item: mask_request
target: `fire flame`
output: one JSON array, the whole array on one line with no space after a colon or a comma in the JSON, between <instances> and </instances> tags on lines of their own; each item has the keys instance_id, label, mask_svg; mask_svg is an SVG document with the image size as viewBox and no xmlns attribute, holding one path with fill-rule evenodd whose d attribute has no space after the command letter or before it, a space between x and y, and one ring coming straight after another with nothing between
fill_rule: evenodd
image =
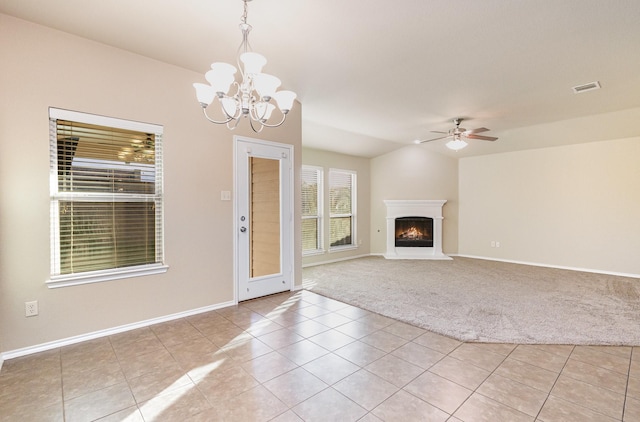
<instances>
[{"instance_id":1,"label":"fire flame","mask_svg":"<svg viewBox=\"0 0 640 422\"><path fill-rule=\"evenodd\" d=\"M403 232L398 235L398 238L411 240L415 240L424 238L425 236L422 232L417 229L416 227L412 226L407 230Z\"/></svg>"}]
</instances>

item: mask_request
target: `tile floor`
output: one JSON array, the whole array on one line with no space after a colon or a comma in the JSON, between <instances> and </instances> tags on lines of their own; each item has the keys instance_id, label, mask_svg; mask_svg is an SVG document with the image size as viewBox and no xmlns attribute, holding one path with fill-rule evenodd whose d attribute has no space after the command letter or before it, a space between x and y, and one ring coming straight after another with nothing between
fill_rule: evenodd
<instances>
[{"instance_id":1,"label":"tile floor","mask_svg":"<svg viewBox=\"0 0 640 422\"><path fill-rule=\"evenodd\" d=\"M0 420L5 421L324 421L492 421L640 421L640 347L609 347L462 343L304 290L271 296L224 309L6 361L0 373Z\"/></svg>"}]
</instances>

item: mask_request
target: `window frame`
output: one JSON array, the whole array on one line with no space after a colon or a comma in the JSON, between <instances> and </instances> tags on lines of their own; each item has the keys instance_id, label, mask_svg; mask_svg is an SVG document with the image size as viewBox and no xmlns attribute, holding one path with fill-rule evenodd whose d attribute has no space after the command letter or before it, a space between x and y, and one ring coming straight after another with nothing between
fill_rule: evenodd
<instances>
[{"instance_id":1,"label":"window frame","mask_svg":"<svg viewBox=\"0 0 640 422\"><path fill-rule=\"evenodd\" d=\"M164 273L168 270L168 266L164 263L164 232L163 209L164 204L163 183L162 142L163 126L86 113L49 107L50 181L50 246L51 259L50 278L45 282L49 288L55 288L99 282ZM58 120L65 120L80 123L104 126L120 129L137 131L156 135L155 157L154 164L156 183L153 196L156 212L156 222L161 226L156 231L156 263L65 274L60 274L60 256L61 255L59 201L82 201L90 198L109 203L105 195L100 195L90 192L76 192L60 191L58 179L58 153L56 128ZM149 195L143 199L138 195L129 195L125 199L132 200L149 201ZM116 197L120 194L111 194L111 202L116 202L123 199Z\"/></svg>"},{"instance_id":2,"label":"window frame","mask_svg":"<svg viewBox=\"0 0 640 422\"><path fill-rule=\"evenodd\" d=\"M331 198L332 180L332 174L340 173L343 174L349 174L351 179L351 213L345 214L333 214L331 208L331 204L329 204L329 228L331 225L331 220L334 218L340 218L351 217L351 243L345 245L331 246L331 238L329 233L329 252L339 252L358 248L357 235L357 172L354 170L350 170L334 168L330 168L329 173L328 192L329 198Z\"/></svg>"},{"instance_id":3,"label":"window frame","mask_svg":"<svg viewBox=\"0 0 640 422\"><path fill-rule=\"evenodd\" d=\"M322 254L325 252L324 247L324 217L323 219L324 211L324 170L322 167L309 165L302 165L302 171L308 170L309 171L316 171L316 176L317 190L316 195L317 213L314 215L302 215L302 220L316 219L317 223L316 225L317 235L317 244L315 249L302 249L302 256L309 256ZM302 206L304 210L304 203L303 201ZM301 177L301 186L302 184L302 175ZM302 199L304 201L304 196Z\"/></svg>"}]
</instances>

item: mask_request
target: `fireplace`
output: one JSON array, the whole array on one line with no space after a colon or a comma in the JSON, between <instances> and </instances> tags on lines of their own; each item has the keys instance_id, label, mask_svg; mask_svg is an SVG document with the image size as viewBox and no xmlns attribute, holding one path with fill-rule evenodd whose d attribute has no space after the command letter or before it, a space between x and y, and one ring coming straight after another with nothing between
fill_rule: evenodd
<instances>
[{"instance_id":1,"label":"fireplace","mask_svg":"<svg viewBox=\"0 0 640 422\"><path fill-rule=\"evenodd\" d=\"M433 218L427 217L422 217L413 216L409 217L400 217L395 219L395 247L433 247Z\"/></svg>"},{"instance_id":2,"label":"fireplace","mask_svg":"<svg viewBox=\"0 0 640 422\"><path fill-rule=\"evenodd\" d=\"M433 259L448 260L452 259L442 252L442 209L447 200L384 200L387 210L387 236L386 240L387 250L383 257L389 259Z\"/></svg>"}]
</instances>

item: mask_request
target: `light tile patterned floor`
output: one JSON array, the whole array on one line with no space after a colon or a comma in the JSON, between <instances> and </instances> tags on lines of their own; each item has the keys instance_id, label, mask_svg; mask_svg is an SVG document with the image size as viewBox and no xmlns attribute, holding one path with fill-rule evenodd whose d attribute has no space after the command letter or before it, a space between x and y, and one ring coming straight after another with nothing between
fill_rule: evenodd
<instances>
[{"instance_id":1,"label":"light tile patterned floor","mask_svg":"<svg viewBox=\"0 0 640 422\"><path fill-rule=\"evenodd\" d=\"M306 291L270 296L220 310L6 361L0 373L0 421L345 421L466 421L546 421L640 421L640 347L603 347L560 345L522 345L463 343Z\"/></svg>"}]
</instances>

